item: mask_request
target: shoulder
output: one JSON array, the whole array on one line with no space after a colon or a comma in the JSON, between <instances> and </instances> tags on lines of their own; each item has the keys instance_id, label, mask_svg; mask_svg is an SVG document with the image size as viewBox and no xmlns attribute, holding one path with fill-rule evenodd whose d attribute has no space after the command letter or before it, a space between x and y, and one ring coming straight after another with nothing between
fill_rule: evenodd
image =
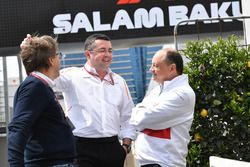
<instances>
[{"instance_id":1,"label":"shoulder","mask_svg":"<svg viewBox=\"0 0 250 167\"><path fill-rule=\"evenodd\" d=\"M78 67L70 67L62 69L60 71L61 74L67 74L74 73L80 71L82 71L82 68Z\"/></svg>"},{"instance_id":2,"label":"shoulder","mask_svg":"<svg viewBox=\"0 0 250 167\"><path fill-rule=\"evenodd\" d=\"M34 88L44 88L46 86L43 82L36 78L32 76L27 76L24 81L20 84L20 87L29 88L29 89Z\"/></svg>"},{"instance_id":3,"label":"shoulder","mask_svg":"<svg viewBox=\"0 0 250 167\"><path fill-rule=\"evenodd\" d=\"M114 80L114 82L115 84L120 86L121 87L128 87L127 84L126 80L120 75L116 73L112 72L112 76Z\"/></svg>"},{"instance_id":4,"label":"shoulder","mask_svg":"<svg viewBox=\"0 0 250 167\"><path fill-rule=\"evenodd\" d=\"M30 96L30 97L32 96L39 95L40 97L45 94L46 91L43 90L46 90L47 85L46 85L41 81L40 80L35 78L36 77L28 76L20 85L17 91L17 92L19 95Z\"/></svg>"},{"instance_id":5,"label":"shoulder","mask_svg":"<svg viewBox=\"0 0 250 167\"><path fill-rule=\"evenodd\" d=\"M174 88L174 91L184 93L182 94L190 95L194 96L195 94L194 90L193 90L189 84L187 84L176 88L175 90Z\"/></svg>"},{"instance_id":6,"label":"shoulder","mask_svg":"<svg viewBox=\"0 0 250 167\"><path fill-rule=\"evenodd\" d=\"M112 75L115 80L125 81L125 79L120 75L114 72L112 72Z\"/></svg>"},{"instance_id":7,"label":"shoulder","mask_svg":"<svg viewBox=\"0 0 250 167\"><path fill-rule=\"evenodd\" d=\"M179 99L184 102L185 101L187 102L194 101L195 97L195 94L193 90L190 86L186 85L185 86L181 86L177 87L176 88L169 91L165 92L165 96L169 98L170 99Z\"/></svg>"}]
</instances>

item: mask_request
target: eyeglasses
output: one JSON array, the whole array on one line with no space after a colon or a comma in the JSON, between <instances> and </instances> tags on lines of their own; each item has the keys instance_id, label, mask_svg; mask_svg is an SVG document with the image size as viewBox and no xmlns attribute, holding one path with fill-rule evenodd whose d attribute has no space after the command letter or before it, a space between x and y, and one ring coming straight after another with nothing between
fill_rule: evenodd
<instances>
[{"instance_id":1,"label":"eyeglasses","mask_svg":"<svg viewBox=\"0 0 250 167\"><path fill-rule=\"evenodd\" d=\"M63 56L63 53L61 52L57 52L56 55L57 56L58 56L60 60Z\"/></svg>"},{"instance_id":2,"label":"eyeglasses","mask_svg":"<svg viewBox=\"0 0 250 167\"><path fill-rule=\"evenodd\" d=\"M108 50L104 49L98 49L96 50L89 50L90 52L94 52L98 54L104 54L109 53L107 54L112 54L113 50L111 49Z\"/></svg>"}]
</instances>

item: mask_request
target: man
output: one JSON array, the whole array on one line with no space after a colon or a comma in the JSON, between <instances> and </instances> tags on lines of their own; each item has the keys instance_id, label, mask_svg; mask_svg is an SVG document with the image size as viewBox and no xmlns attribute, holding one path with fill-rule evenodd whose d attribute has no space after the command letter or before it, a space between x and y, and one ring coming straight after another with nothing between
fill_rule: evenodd
<instances>
[{"instance_id":1,"label":"man","mask_svg":"<svg viewBox=\"0 0 250 167\"><path fill-rule=\"evenodd\" d=\"M192 122L195 103L195 94L193 90L189 85L187 75L183 74L183 61L181 55L176 50L168 48L169 49L162 49L155 54L152 60L151 72L152 72L154 80L159 83L159 86L155 88L145 97L143 101L136 106L133 110L130 123L140 132L136 140L135 145L136 155L141 166L142 167L186 167L186 156L188 151L187 146L190 139L189 132Z\"/></svg>"},{"instance_id":2,"label":"man","mask_svg":"<svg viewBox=\"0 0 250 167\"><path fill-rule=\"evenodd\" d=\"M109 37L103 34L93 34L87 38L84 45L85 53L87 60L86 64L82 67L74 67L63 69L59 77L55 80L57 90L62 91L63 93L66 105L68 116L75 128L72 132L76 138L76 145L78 156L78 162L80 167L123 167L125 158L130 149L131 141L135 136L135 132L129 122L133 105L134 105L125 81L122 77L115 73L113 73L109 67L112 61L112 45ZM123 140L121 146L119 139Z\"/></svg>"},{"instance_id":3,"label":"man","mask_svg":"<svg viewBox=\"0 0 250 167\"><path fill-rule=\"evenodd\" d=\"M10 167L60 167L64 166L73 167L72 163L75 157L75 147L74 138L70 127L67 122L61 107L56 98L55 94L51 88L54 84L53 80L59 76L60 62L59 56L56 54L57 48L57 44L56 40L49 36L33 37L32 39L28 36L30 42L26 42L22 47L20 55L28 76L26 78L20 85L16 92L14 99L14 107L13 118L8 127L8 159Z\"/></svg>"}]
</instances>

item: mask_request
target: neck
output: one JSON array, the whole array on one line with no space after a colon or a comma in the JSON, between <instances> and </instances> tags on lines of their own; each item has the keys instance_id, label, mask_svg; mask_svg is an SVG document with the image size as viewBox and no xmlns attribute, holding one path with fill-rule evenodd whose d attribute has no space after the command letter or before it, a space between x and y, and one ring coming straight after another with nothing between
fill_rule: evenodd
<instances>
[{"instance_id":1,"label":"neck","mask_svg":"<svg viewBox=\"0 0 250 167\"><path fill-rule=\"evenodd\" d=\"M57 77L55 77L53 72L51 70L47 69L42 69L44 70L39 70L39 72L45 75L52 80L53 80Z\"/></svg>"},{"instance_id":2,"label":"neck","mask_svg":"<svg viewBox=\"0 0 250 167\"><path fill-rule=\"evenodd\" d=\"M107 73L107 71L102 68L94 67L96 66L92 65L90 61L87 61L88 65L96 70L97 74L98 74L100 79L103 80L105 76Z\"/></svg>"},{"instance_id":3,"label":"neck","mask_svg":"<svg viewBox=\"0 0 250 167\"><path fill-rule=\"evenodd\" d=\"M169 81L170 81L177 77L178 75L179 77L179 74L175 72L176 73L174 73L170 76Z\"/></svg>"},{"instance_id":4,"label":"neck","mask_svg":"<svg viewBox=\"0 0 250 167\"><path fill-rule=\"evenodd\" d=\"M97 70L96 68L96 71L99 76L101 80L103 80L105 76L107 73L108 72L101 70Z\"/></svg>"}]
</instances>

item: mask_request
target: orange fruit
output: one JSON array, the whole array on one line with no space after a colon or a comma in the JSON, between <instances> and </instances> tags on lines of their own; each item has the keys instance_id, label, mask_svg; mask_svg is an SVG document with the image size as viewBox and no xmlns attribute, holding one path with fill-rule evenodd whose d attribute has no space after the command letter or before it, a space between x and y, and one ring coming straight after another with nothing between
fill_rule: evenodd
<instances>
[{"instance_id":1,"label":"orange fruit","mask_svg":"<svg viewBox=\"0 0 250 167\"><path fill-rule=\"evenodd\" d=\"M205 118L208 114L208 111L206 109L202 109L200 113L201 117Z\"/></svg>"},{"instance_id":2,"label":"orange fruit","mask_svg":"<svg viewBox=\"0 0 250 167\"><path fill-rule=\"evenodd\" d=\"M201 140L201 137L199 133L196 133L194 136L194 140L198 142Z\"/></svg>"}]
</instances>

